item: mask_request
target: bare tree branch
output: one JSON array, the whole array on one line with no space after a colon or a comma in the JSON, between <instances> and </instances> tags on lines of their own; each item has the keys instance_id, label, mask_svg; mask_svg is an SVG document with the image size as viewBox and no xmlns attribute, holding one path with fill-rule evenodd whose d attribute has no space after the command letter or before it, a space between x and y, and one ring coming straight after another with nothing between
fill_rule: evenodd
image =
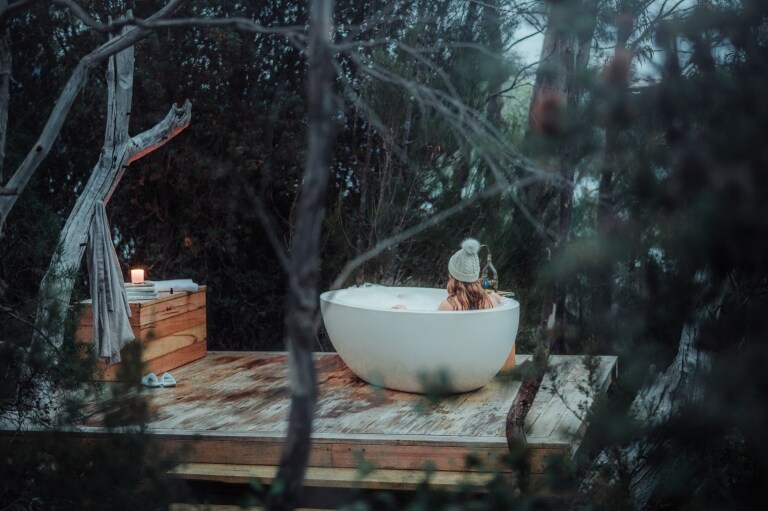
<instances>
[{"instance_id":1,"label":"bare tree branch","mask_svg":"<svg viewBox=\"0 0 768 511\"><path fill-rule=\"evenodd\" d=\"M404 89L418 101L420 107L426 107L434 109L448 121L457 137L469 141L492 170L503 190L520 189L537 182L546 182L555 188L569 185L558 172L545 171L523 156L503 138L493 125L487 122L483 115L470 109L454 96L401 76L373 63L361 59L358 54L350 54L351 58L363 75L368 75ZM352 84L342 76L347 95L385 139L391 138L389 131L372 108L355 92ZM540 231L553 239L557 235L545 226L541 226L539 221L513 193L511 197L525 218L535 226L540 227ZM528 176L511 184L499 167L509 167L522 169ZM354 268L335 280L334 286L340 286L350 275ZM398 145L393 144L396 153L407 160L407 155ZM362 253L355 261L362 257L366 258L355 264L355 268L378 254L368 257ZM442 221L438 218L432 225ZM483 144L476 143L482 138Z\"/></svg>"},{"instance_id":2,"label":"bare tree branch","mask_svg":"<svg viewBox=\"0 0 768 511\"><path fill-rule=\"evenodd\" d=\"M677 9L689 0L679 0L671 7L665 11L665 8L668 0L665 0L655 17L647 22L645 27L640 34L637 35L632 42L627 44L627 46L631 51L635 51L642 42L648 37L650 33L658 28L660 22L666 18L677 13Z\"/></svg>"},{"instance_id":3,"label":"bare tree branch","mask_svg":"<svg viewBox=\"0 0 768 511\"><path fill-rule=\"evenodd\" d=\"M71 11L74 15L88 27L103 33L109 33L114 31L119 28L111 23L104 24L92 18L82 6L73 0L50 0L55 5L65 7Z\"/></svg>"},{"instance_id":4,"label":"bare tree branch","mask_svg":"<svg viewBox=\"0 0 768 511\"><path fill-rule=\"evenodd\" d=\"M519 80L521 76L532 68L538 66L542 62L541 60L529 64L521 68L517 73L512 83L509 87L494 94L489 95L485 101L489 101L492 97L503 94L510 91L515 89Z\"/></svg>"},{"instance_id":5,"label":"bare tree branch","mask_svg":"<svg viewBox=\"0 0 768 511\"><path fill-rule=\"evenodd\" d=\"M543 30L539 28L535 30L529 34L516 40L507 46L504 50L509 51L517 45L531 38L543 33Z\"/></svg>"},{"instance_id":6,"label":"bare tree branch","mask_svg":"<svg viewBox=\"0 0 768 511\"><path fill-rule=\"evenodd\" d=\"M153 127L137 135L133 136L130 140L130 147L127 158L127 165L160 147L189 126L191 118L191 103L187 99L181 108L174 103L165 118Z\"/></svg>"},{"instance_id":7,"label":"bare tree branch","mask_svg":"<svg viewBox=\"0 0 768 511\"><path fill-rule=\"evenodd\" d=\"M331 285L331 289L337 289L341 287L356 269L366 262L372 259L393 246L441 222L462 211L469 206L481 200L500 194L506 189L502 186L495 185L456 204L403 231L378 242L375 246L348 262Z\"/></svg>"},{"instance_id":8,"label":"bare tree branch","mask_svg":"<svg viewBox=\"0 0 768 511\"><path fill-rule=\"evenodd\" d=\"M34 322L22 317L14 310L4 305L0 305L0 312L1 312L9 316L15 320L27 326L32 328L36 335L39 335L41 339L45 340L46 344L55 352L57 356L61 357L61 353L59 348L51 338L46 331L39 328Z\"/></svg>"},{"instance_id":9,"label":"bare tree branch","mask_svg":"<svg viewBox=\"0 0 768 511\"><path fill-rule=\"evenodd\" d=\"M16 191L16 195L6 195L0 196L0 233L5 222L19 195L24 189L34 173L48 154L59 134L68 113L86 79L89 70L96 65L105 61L111 56L143 39L150 33L150 29L138 28L126 32L109 40L81 59L61 93L38 139L26 157L18 167L6 184L6 188ZM173 13L185 0L171 0L149 19L153 21Z\"/></svg>"},{"instance_id":10,"label":"bare tree branch","mask_svg":"<svg viewBox=\"0 0 768 511\"><path fill-rule=\"evenodd\" d=\"M166 118L153 128L134 138L128 134L132 97L134 66L134 53L131 45L110 58L106 74L108 98L104 142L99 158L82 192L79 196L59 236L58 250L54 254L40 285L36 321L37 330L25 352L26 357L22 368L24 374L30 374L31 368L28 362L32 353L44 347L41 340L50 339L57 348L63 343L63 323L84 251L83 243L87 238L97 201L108 202L130 162L163 145L188 125L191 113L191 104L187 101L182 109L174 105ZM43 382L34 390L36 399L42 399L50 405L52 415L58 412L58 396L51 382ZM132 33L140 29L125 27L123 32Z\"/></svg>"},{"instance_id":11,"label":"bare tree branch","mask_svg":"<svg viewBox=\"0 0 768 511\"><path fill-rule=\"evenodd\" d=\"M206 27L213 28L229 28L240 32L257 34L278 35L286 37L296 48L304 50L307 45L306 27L300 26L268 27L253 20L245 18L208 18L192 17L190 18L162 19L129 19L124 23L135 25L143 29L154 30L162 28Z\"/></svg>"}]
</instances>

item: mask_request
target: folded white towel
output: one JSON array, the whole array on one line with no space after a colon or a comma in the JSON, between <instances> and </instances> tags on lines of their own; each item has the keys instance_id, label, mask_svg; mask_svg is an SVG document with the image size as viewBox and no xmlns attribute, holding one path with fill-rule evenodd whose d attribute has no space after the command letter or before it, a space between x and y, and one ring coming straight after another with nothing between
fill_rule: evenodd
<instances>
[{"instance_id":1,"label":"folded white towel","mask_svg":"<svg viewBox=\"0 0 768 511\"><path fill-rule=\"evenodd\" d=\"M134 285L130 286L126 285L125 289L126 295L129 301L136 301L157 299L159 296L157 289L153 286Z\"/></svg>"},{"instance_id":2,"label":"folded white towel","mask_svg":"<svg viewBox=\"0 0 768 511\"><path fill-rule=\"evenodd\" d=\"M135 302L146 301L155 300L159 298L159 296L128 296L127 298L128 302Z\"/></svg>"},{"instance_id":3,"label":"folded white towel","mask_svg":"<svg viewBox=\"0 0 768 511\"><path fill-rule=\"evenodd\" d=\"M126 294L129 296L152 296L152 295L156 296L158 295L158 291L154 290L153 291L141 292L127 291L126 289Z\"/></svg>"},{"instance_id":4,"label":"folded white towel","mask_svg":"<svg viewBox=\"0 0 768 511\"><path fill-rule=\"evenodd\" d=\"M197 292L199 288L198 284L192 281L192 279L174 279L176 280L153 281L157 290L161 292L179 292L183 291L192 292Z\"/></svg>"},{"instance_id":5,"label":"folded white towel","mask_svg":"<svg viewBox=\"0 0 768 511\"><path fill-rule=\"evenodd\" d=\"M146 281L139 284L135 284L126 282L125 285L126 290L137 290L152 289L152 290L156 289L155 283L151 281Z\"/></svg>"}]
</instances>

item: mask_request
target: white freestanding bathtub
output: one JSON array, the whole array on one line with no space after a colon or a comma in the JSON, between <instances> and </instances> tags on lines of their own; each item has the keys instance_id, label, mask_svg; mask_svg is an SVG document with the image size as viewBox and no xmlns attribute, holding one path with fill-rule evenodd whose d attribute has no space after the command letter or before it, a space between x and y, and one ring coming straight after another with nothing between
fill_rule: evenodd
<instances>
[{"instance_id":1,"label":"white freestanding bathtub","mask_svg":"<svg viewBox=\"0 0 768 511\"><path fill-rule=\"evenodd\" d=\"M425 393L454 393L470 391L483 386L500 370L514 346L519 320L519 303L505 297L496 308L473 311L437 311L438 304L448 296L445 289L367 286L324 292L320 297L323 320L330 339L341 358L358 377L375 385L402 391ZM391 309L396 304L405 305L405 309Z\"/></svg>"}]
</instances>

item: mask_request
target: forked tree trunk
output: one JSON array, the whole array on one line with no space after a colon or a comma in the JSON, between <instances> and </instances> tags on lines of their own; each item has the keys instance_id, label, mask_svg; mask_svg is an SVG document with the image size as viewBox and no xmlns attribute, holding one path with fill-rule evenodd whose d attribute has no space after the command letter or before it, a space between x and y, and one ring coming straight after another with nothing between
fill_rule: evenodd
<instances>
[{"instance_id":1,"label":"forked tree trunk","mask_svg":"<svg viewBox=\"0 0 768 511\"><path fill-rule=\"evenodd\" d=\"M162 146L189 125L191 114L191 105L188 100L181 109L174 105L164 119L154 127L134 137L129 136L128 129L130 116L134 67L134 47L128 47L109 59L107 74L108 107L104 143L99 159L82 193L79 197L60 235L58 248L41 283L36 322L36 332L30 350L45 349L46 344L59 349L63 339L62 326L73 288L76 274L80 266L96 201L107 203L118 184L126 168L134 161Z\"/></svg>"},{"instance_id":2,"label":"forked tree trunk","mask_svg":"<svg viewBox=\"0 0 768 511\"><path fill-rule=\"evenodd\" d=\"M310 20L308 54L308 98L309 118L307 159L300 193L291 253L285 322L286 326L286 342L289 352L290 383L292 396L287 435L282 451L277 478L282 491L272 493L268 502L268 510L294 510L301 490L309 455L313 417L317 396L317 383L312 353L318 326L318 286L320 271L319 253L334 134L332 118L334 109L333 91L334 67L330 44L333 4L332 0L313 0L310 5Z\"/></svg>"},{"instance_id":3,"label":"forked tree trunk","mask_svg":"<svg viewBox=\"0 0 768 511\"><path fill-rule=\"evenodd\" d=\"M151 31L145 28L135 28L111 39L83 57L73 71L56 102L39 137L25 158L9 178L4 188L0 188L0 239L5 222L20 195L41 163L45 159L59 134L69 111L83 86L90 70L122 50L132 47L136 42L146 37ZM170 0L166 5L147 19L148 23L159 20L176 11L184 0ZM12 5L20 4L23 2L16 2Z\"/></svg>"}]
</instances>

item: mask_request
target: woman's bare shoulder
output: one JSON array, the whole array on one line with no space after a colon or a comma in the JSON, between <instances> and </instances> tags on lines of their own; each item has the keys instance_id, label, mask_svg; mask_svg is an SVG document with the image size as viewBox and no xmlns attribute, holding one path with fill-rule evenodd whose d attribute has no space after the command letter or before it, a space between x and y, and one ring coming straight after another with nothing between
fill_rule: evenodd
<instances>
[{"instance_id":1,"label":"woman's bare shoulder","mask_svg":"<svg viewBox=\"0 0 768 511\"><path fill-rule=\"evenodd\" d=\"M452 306L448 301L449 300L445 300L439 304L438 311L450 311L454 310Z\"/></svg>"}]
</instances>

